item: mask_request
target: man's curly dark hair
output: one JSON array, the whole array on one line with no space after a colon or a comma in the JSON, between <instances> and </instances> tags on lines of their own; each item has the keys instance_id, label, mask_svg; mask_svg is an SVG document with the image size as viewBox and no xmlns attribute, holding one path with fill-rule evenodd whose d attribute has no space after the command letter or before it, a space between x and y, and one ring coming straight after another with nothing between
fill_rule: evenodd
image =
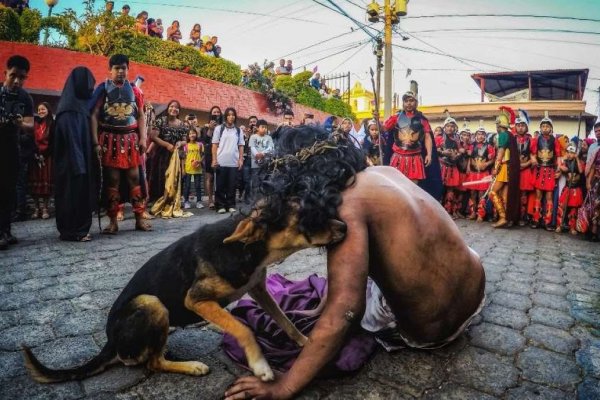
<instances>
[{"instance_id":1,"label":"man's curly dark hair","mask_svg":"<svg viewBox=\"0 0 600 400\"><path fill-rule=\"evenodd\" d=\"M284 227L287 222L287 216L293 206L298 209L300 231L309 234L319 231L332 218L339 219L337 210L342 201L341 192L354 183L356 174L367 167L364 154L342 135L331 135L322 128L314 126L301 126L284 129L276 145L274 157L262 169L260 190L261 198L254 207L260 210L259 222L275 229Z\"/></svg>"}]
</instances>

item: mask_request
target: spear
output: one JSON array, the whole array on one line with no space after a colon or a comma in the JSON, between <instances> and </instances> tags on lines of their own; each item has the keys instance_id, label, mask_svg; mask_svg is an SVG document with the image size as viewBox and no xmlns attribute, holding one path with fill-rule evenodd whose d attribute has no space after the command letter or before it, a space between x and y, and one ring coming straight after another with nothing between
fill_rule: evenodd
<instances>
[{"instance_id":1,"label":"spear","mask_svg":"<svg viewBox=\"0 0 600 400\"><path fill-rule=\"evenodd\" d=\"M370 68L370 72L371 80L374 96L375 105L374 106L376 117L375 119L378 133L379 141L378 145L379 151L379 161L380 165L383 165L383 146L382 148L383 138L381 132L379 117L379 97L376 88L374 78L374 72L372 68Z\"/></svg>"}]
</instances>

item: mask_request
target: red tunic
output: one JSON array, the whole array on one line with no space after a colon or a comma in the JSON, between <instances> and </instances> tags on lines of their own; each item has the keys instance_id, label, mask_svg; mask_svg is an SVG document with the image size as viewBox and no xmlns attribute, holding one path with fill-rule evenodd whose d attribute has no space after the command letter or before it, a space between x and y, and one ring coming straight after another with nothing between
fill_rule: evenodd
<instances>
[{"instance_id":1,"label":"red tunic","mask_svg":"<svg viewBox=\"0 0 600 400\"><path fill-rule=\"evenodd\" d=\"M490 171L491 165L486 169L482 169L478 170L477 166L475 161L478 155L477 151L481 152L483 146L488 146L485 150L486 156L486 161L495 160L495 150L493 146L482 143L477 143L470 146L469 151L470 156L471 154L471 160L469 170L467 174L466 181L468 182L479 181L490 175ZM481 191L486 191L491 183L482 183L475 185L466 187L470 190Z\"/></svg>"},{"instance_id":2,"label":"red tunic","mask_svg":"<svg viewBox=\"0 0 600 400\"><path fill-rule=\"evenodd\" d=\"M139 128L135 127L129 131L121 132L111 132L99 126L98 140L103 150L102 159L102 165L106 167L121 169L129 169L138 167L140 164L140 156L138 148L139 132ZM139 111L144 109L144 104L143 95L140 89L132 85L132 87L135 97L135 101ZM97 105L102 108L106 99L105 96L100 96Z\"/></svg>"},{"instance_id":3,"label":"red tunic","mask_svg":"<svg viewBox=\"0 0 600 400\"><path fill-rule=\"evenodd\" d=\"M390 162L390 166L396 168L408 178L412 180L421 180L425 179L425 168L421 152L421 148L415 149L404 149L394 143L392 147L393 153ZM389 118L385 124L385 128L389 131L395 128L399 114L396 114L395 118ZM424 135L429 135L431 131L430 123L424 118L420 118L423 127ZM406 117L411 118L415 117L417 113L411 112L405 112Z\"/></svg>"},{"instance_id":4,"label":"red tunic","mask_svg":"<svg viewBox=\"0 0 600 400\"><path fill-rule=\"evenodd\" d=\"M533 177L534 181L534 185L535 189L543 191L553 191L555 187L555 181L556 161L555 165L549 166L543 166L539 165L535 168ZM561 149L560 142L555 139L554 142L554 156L555 158L559 157L561 153ZM538 138L532 139L531 148L532 154L537 154L538 146Z\"/></svg>"},{"instance_id":5,"label":"red tunic","mask_svg":"<svg viewBox=\"0 0 600 400\"><path fill-rule=\"evenodd\" d=\"M531 166L520 169L520 191L531 191L535 190L534 185L534 179L533 168ZM519 149L520 155L522 159L530 160L531 156L531 147L533 138L527 133L522 136L515 135Z\"/></svg>"},{"instance_id":6,"label":"red tunic","mask_svg":"<svg viewBox=\"0 0 600 400\"><path fill-rule=\"evenodd\" d=\"M457 188L461 185L460 174L458 167L454 165L444 162L443 157L440 157L441 170L441 174L442 180L444 186L453 188ZM444 148L445 145L446 135L441 135L435 139L436 148ZM456 150L460 149L457 138L455 139L447 139L456 142Z\"/></svg>"}]
</instances>

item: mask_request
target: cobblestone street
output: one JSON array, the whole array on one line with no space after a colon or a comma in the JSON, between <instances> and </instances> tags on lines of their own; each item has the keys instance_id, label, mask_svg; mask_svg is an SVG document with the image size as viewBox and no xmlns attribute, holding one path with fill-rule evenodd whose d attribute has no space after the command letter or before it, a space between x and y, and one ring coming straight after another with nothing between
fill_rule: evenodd
<instances>
[{"instance_id":1,"label":"cobblestone street","mask_svg":"<svg viewBox=\"0 0 600 400\"><path fill-rule=\"evenodd\" d=\"M435 351L402 350L389 354L381 351L354 377L316 381L300 395L301 399L594 399L600 399L600 246L568 235L528 229L494 230L489 225L460 220L458 224L466 240L482 257L487 277L487 305L465 334L449 346ZM168 359L202 360L212 369L208 376L196 377L150 372L144 368L117 366L87 380L47 385L36 384L26 372L20 350L21 342L29 345L42 362L52 367L68 367L80 364L97 354L105 341L104 327L110 306L135 271L154 254L201 224L223 218L212 212L194 210L196 216L185 219L152 221L155 231L148 233L134 232L131 212L116 237L98 236L96 220L92 232L95 239L89 243L59 242L53 219L23 222L13 225L13 232L22 241L0 255L0 399L220 399L229 384L245 371L231 363L220 349L220 334L205 325L174 330L169 337ZM292 279L300 279L312 273L325 274L325 252L305 251L294 255L272 270Z\"/></svg>"}]
</instances>

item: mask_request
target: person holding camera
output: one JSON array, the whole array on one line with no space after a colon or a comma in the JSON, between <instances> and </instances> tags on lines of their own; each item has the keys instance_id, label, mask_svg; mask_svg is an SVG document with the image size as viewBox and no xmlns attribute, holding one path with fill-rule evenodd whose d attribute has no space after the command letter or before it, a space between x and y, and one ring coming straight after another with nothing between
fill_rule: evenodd
<instances>
[{"instance_id":1,"label":"person holding camera","mask_svg":"<svg viewBox=\"0 0 600 400\"><path fill-rule=\"evenodd\" d=\"M208 205L209 209L215 209L214 198L214 170L212 166L212 138L215 127L222 124L223 120L221 108L217 106L213 106L209 112L209 120L201 130L200 140L204 145L205 152L203 160L204 180L204 191L207 197Z\"/></svg>"},{"instance_id":2,"label":"person holding camera","mask_svg":"<svg viewBox=\"0 0 600 400\"><path fill-rule=\"evenodd\" d=\"M238 174L238 188L240 195L240 200L243 200L246 204L250 204L251 186L251 181L252 155L250 145L250 138L256 133L258 120L256 116L249 116L249 123L247 128L243 129L244 135L244 161L242 170Z\"/></svg>"},{"instance_id":3,"label":"person holding camera","mask_svg":"<svg viewBox=\"0 0 600 400\"><path fill-rule=\"evenodd\" d=\"M11 234L11 214L15 205L17 179L19 171L19 136L23 131L28 135L33 129L33 101L31 97L23 88L24 83L28 76L30 68L30 63L24 56L14 55L7 60L4 83L0 87L0 250L6 250L8 245L17 244L17 239Z\"/></svg>"}]
</instances>

